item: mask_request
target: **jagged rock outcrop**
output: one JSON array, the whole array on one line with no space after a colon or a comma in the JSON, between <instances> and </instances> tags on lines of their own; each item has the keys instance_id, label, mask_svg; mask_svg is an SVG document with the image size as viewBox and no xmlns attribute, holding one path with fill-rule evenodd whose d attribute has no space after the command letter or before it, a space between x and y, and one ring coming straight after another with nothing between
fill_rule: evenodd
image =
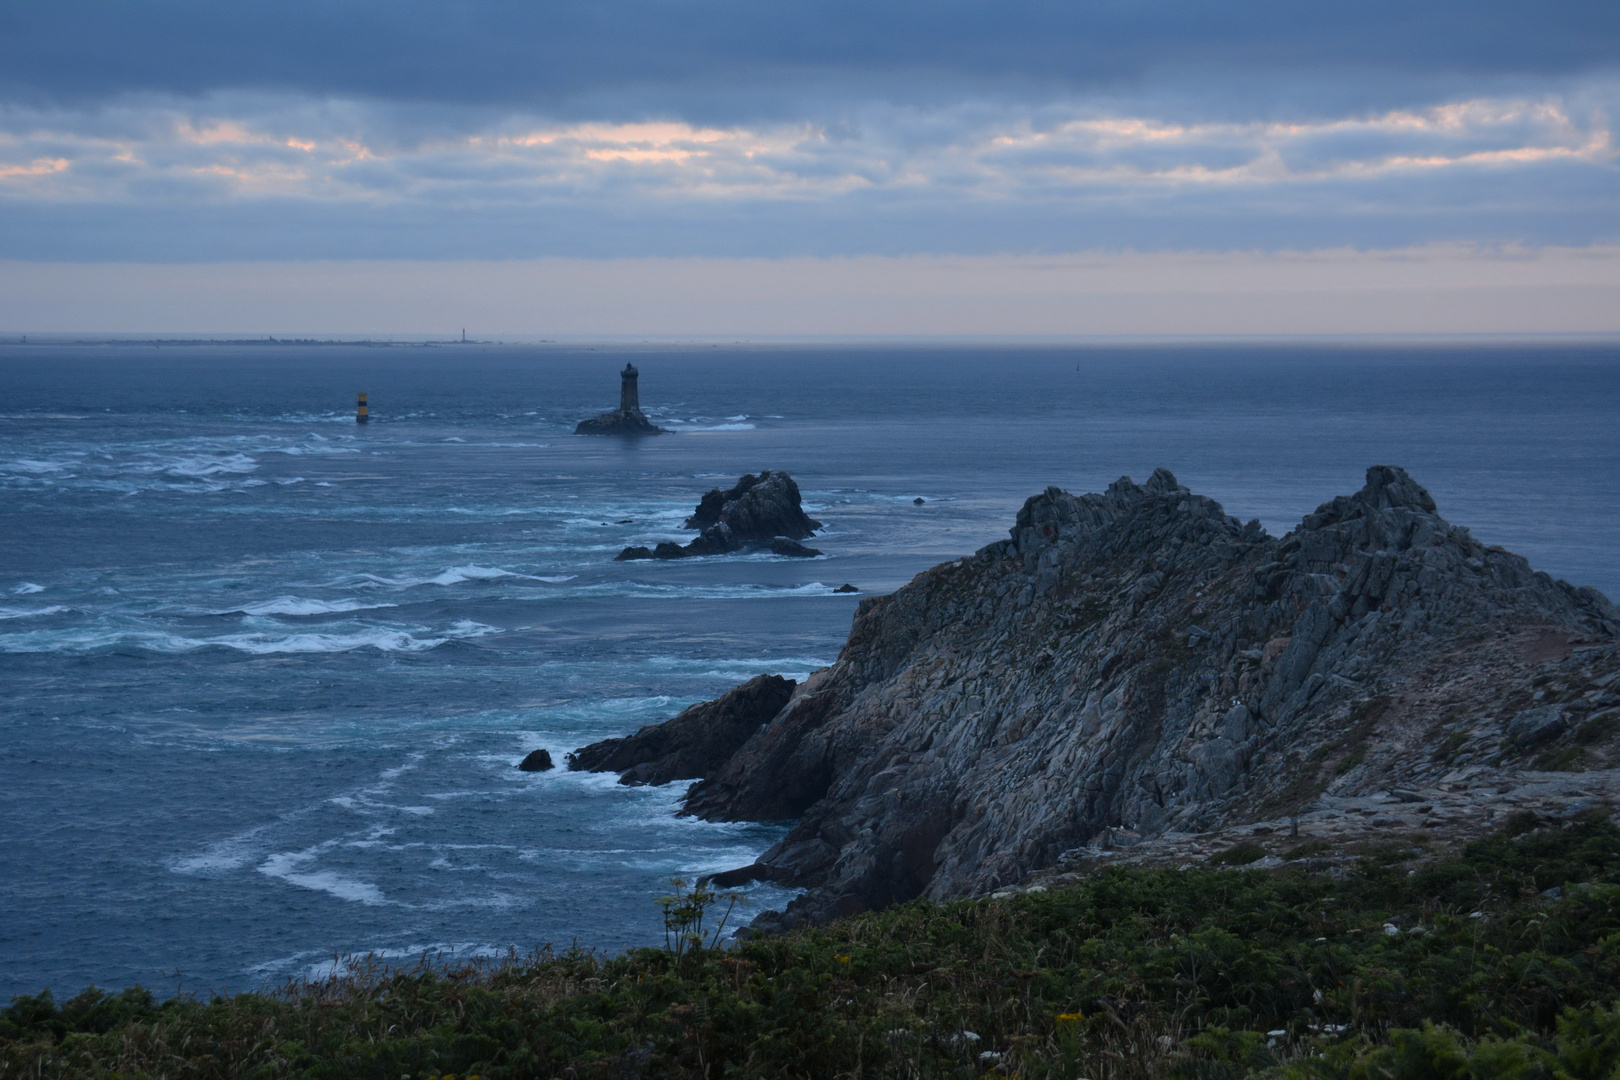
<instances>
[{"instance_id":1,"label":"jagged rock outcrop","mask_svg":"<svg viewBox=\"0 0 1620 1080\"><path fill-rule=\"evenodd\" d=\"M1606 765L1620 721L1619 613L1601 594L1535 573L1523 558L1479 543L1438 516L1431 496L1399 468L1374 466L1360 492L1325 503L1281 540L1233 518L1159 469L1144 486L1123 478L1104 493L1074 496L1053 487L1026 502L1009 539L926 571L892 595L862 600L837 663L810 676L788 705L688 795L684 811L715 820L800 819L784 841L725 881L764 878L809 889L782 914L761 917L764 928L817 921L922 895L938 898L993 891L1114 835L1142 844L1320 808L1328 800L1453 783L1485 784L1499 772Z\"/></svg>"},{"instance_id":2,"label":"jagged rock outcrop","mask_svg":"<svg viewBox=\"0 0 1620 1080\"><path fill-rule=\"evenodd\" d=\"M667 559L728 553L753 547L770 546L775 553L795 557L811 557L822 553L798 543L822 526L804 513L797 484L786 472L766 470L757 476L746 473L731 490L711 489L684 523L685 528L701 530L699 536L684 546L664 541L652 549L642 546L626 547L614 560Z\"/></svg>"},{"instance_id":3,"label":"jagged rock outcrop","mask_svg":"<svg viewBox=\"0 0 1620 1080\"><path fill-rule=\"evenodd\" d=\"M694 705L667 722L643 727L635 735L593 743L568 755L569 770L598 772L609 771L621 772L620 784L663 784L676 780L706 777L726 762L766 722L789 702L796 682L773 675L761 675L731 690L718 699Z\"/></svg>"}]
</instances>

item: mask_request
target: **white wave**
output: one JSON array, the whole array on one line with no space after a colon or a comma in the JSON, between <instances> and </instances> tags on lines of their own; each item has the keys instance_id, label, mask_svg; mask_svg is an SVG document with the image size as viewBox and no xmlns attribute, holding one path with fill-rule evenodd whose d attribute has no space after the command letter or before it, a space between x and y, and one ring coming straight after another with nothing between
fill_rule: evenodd
<instances>
[{"instance_id":1,"label":"white wave","mask_svg":"<svg viewBox=\"0 0 1620 1080\"><path fill-rule=\"evenodd\" d=\"M76 465L78 461L65 462L59 461L43 461L35 459L15 459L5 464L5 468L9 470L34 475L58 472Z\"/></svg>"},{"instance_id":2,"label":"white wave","mask_svg":"<svg viewBox=\"0 0 1620 1080\"><path fill-rule=\"evenodd\" d=\"M369 961L440 961L453 959L500 958L508 955L508 947L477 943L434 943L391 948L379 948L333 956L328 953L311 950L254 965L245 969L251 975L271 976L297 972L304 978L312 981L350 975L364 968Z\"/></svg>"},{"instance_id":3,"label":"white wave","mask_svg":"<svg viewBox=\"0 0 1620 1080\"><path fill-rule=\"evenodd\" d=\"M242 452L221 456L198 455L135 465L134 470L138 472L157 473L186 478L204 478L222 475L238 475L252 472L260 467L256 460Z\"/></svg>"},{"instance_id":4,"label":"white wave","mask_svg":"<svg viewBox=\"0 0 1620 1080\"><path fill-rule=\"evenodd\" d=\"M360 454L361 450L354 447L334 445L321 445L295 444L289 446L264 448L262 452L278 453L291 456L346 454Z\"/></svg>"},{"instance_id":5,"label":"white wave","mask_svg":"<svg viewBox=\"0 0 1620 1080\"><path fill-rule=\"evenodd\" d=\"M240 613L256 616L272 615L295 616L304 616L395 607L393 603L367 603L351 599L329 600L306 599L293 596L281 596L274 599L215 613L220 614Z\"/></svg>"},{"instance_id":6,"label":"white wave","mask_svg":"<svg viewBox=\"0 0 1620 1080\"><path fill-rule=\"evenodd\" d=\"M4 607L0 607L0 620L8 620L35 617L42 617L70 610L69 608L61 605L52 605L47 607L35 609Z\"/></svg>"},{"instance_id":7,"label":"white wave","mask_svg":"<svg viewBox=\"0 0 1620 1080\"><path fill-rule=\"evenodd\" d=\"M451 568L428 580L429 584L450 585L473 580L488 580L505 577L516 576L512 572L497 568L470 565Z\"/></svg>"},{"instance_id":8,"label":"white wave","mask_svg":"<svg viewBox=\"0 0 1620 1080\"><path fill-rule=\"evenodd\" d=\"M632 581L610 582L583 588L580 592L596 592L608 595L629 595L677 600L696 599L762 599L786 597L828 597L838 595L833 587L817 581L795 586L779 586L764 584L712 585L689 585ZM712 558L736 560L737 556L717 556ZM697 559L682 560L688 563L700 561Z\"/></svg>"},{"instance_id":9,"label":"white wave","mask_svg":"<svg viewBox=\"0 0 1620 1080\"><path fill-rule=\"evenodd\" d=\"M30 582L23 582L16 586L11 591L17 595L24 595L33 594L45 591L45 586Z\"/></svg>"},{"instance_id":10,"label":"white wave","mask_svg":"<svg viewBox=\"0 0 1620 1080\"><path fill-rule=\"evenodd\" d=\"M462 620L447 630L413 632L383 627L370 627L347 633L298 633L282 635L261 632L209 637L189 637L161 631L121 629L77 629L65 632L33 631L0 635L0 653L62 653L79 654L120 647L132 647L160 653L179 654L210 647L224 647L254 655L334 653L370 648L385 652L422 652L454 640L467 639L500 632L497 628Z\"/></svg>"},{"instance_id":11,"label":"white wave","mask_svg":"<svg viewBox=\"0 0 1620 1080\"><path fill-rule=\"evenodd\" d=\"M663 670L732 676L743 673L758 674L764 672L779 672L790 669L817 670L831 665L833 661L815 657L774 657L701 659L666 656L655 656L646 661L650 666Z\"/></svg>"},{"instance_id":12,"label":"white wave","mask_svg":"<svg viewBox=\"0 0 1620 1080\"><path fill-rule=\"evenodd\" d=\"M486 581L506 578L553 583L572 580L575 575L560 575L540 576L521 573L500 568L477 565L463 565L449 568L433 576L410 576L390 577L377 574L365 573L322 583L326 588L378 586L403 589L427 585L449 586L472 581ZM601 550L618 550L614 545L604 545ZM570 552L578 549L564 548Z\"/></svg>"},{"instance_id":13,"label":"white wave","mask_svg":"<svg viewBox=\"0 0 1620 1080\"><path fill-rule=\"evenodd\" d=\"M201 875L220 874L240 869L248 864L262 847L258 837L267 830L268 826L259 826L242 834L208 844L202 851L194 855L175 859L169 865L173 872L189 875Z\"/></svg>"},{"instance_id":14,"label":"white wave","mask_svg":"<svg viewBox=\"0 0 1620 1080\"><path fill-rule=\"evenodd\" d=\"M682 430L691 433L715 432L755 430L756 425L748 422L728 422L724 423L698 426L694 425L685 426Z\"/></svg>"},{"instance_id":15,"label":"white wave","mask_svg":"<svg viewBox=\"0 0 1620 1080\"><path fill-rule=\"evenodd\" d=\"M382 892L376 885L327 870L304 871L299 868L313 862L316 856L315 850L302 852L280 853L270 856L257 869L261 874L309 889L325 892L338 898L371 906L381 905L387 902Z\"/></svg>"}]
</instances>

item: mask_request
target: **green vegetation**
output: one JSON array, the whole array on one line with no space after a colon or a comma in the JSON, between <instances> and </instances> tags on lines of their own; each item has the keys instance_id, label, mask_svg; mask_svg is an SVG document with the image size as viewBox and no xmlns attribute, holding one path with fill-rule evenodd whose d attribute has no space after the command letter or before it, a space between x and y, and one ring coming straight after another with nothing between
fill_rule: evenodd
<instances>
[{"instance_id":1,"label":"green vegetation","mask_svg":"<svg viewBox=\"0 0 1620 1080\"><path fill-rule=\"evenodd\" d=\"M1413 864L1413 849L1381 851L1342 877L1300 871L1111 869L1068 889L941 905L916 902L821 929L716 948L698 918L723 912L726 899L698 890L665 898L672 946L606 957L575 951L484 965L389 970L378 966L273 993L159 1002L142 989L112 995L93 989L59 1005L47 994L18 998L0 1014L0 1077L469 1077L1085 1077L1091 1080L1227 1080L1256 1073L1277 1080L1609 1080L1620 1061L1620 831L1598 816L1555 827L1522 816L1456 858Z\"/></svg>"}]
</instances>

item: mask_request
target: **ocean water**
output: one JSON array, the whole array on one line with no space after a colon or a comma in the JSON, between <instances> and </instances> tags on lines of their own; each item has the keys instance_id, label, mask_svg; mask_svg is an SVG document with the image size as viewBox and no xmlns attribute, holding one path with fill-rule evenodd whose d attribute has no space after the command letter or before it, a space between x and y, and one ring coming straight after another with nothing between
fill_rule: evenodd
<instances>
[{"instance_id":1,"label":"ocean water","mask_svg":"<svg viewBox=\"0 0 1620 1080\"><path fill-rule=\"evenodd\" d=\"M608 776L516 771L529 749L567 750L668 716L762 671L800 677L835 658L858 598L832 592L847 581L867 594L895 589L920 570L1004 536L1022 500L1051 484L1083 492L1166 465L1186 484L1281 532L1327 497L1356 490L1369 463L1402 464L1433 492L1444 515L1557 575L1620 596L1620 347L1489 343L1445 346L1237 345L1063 347L597 347L0 346L0 995L146 984L157 990L241 990L327 969L340 954L468 956L575 943L610 950L662 940L655 900L665 879L745 864L782 834L784 824L713 825L674 817L681 787L623 789ZM766 467L791 471L824 529L815 561L751 555L667 563L613 563L620 547L688 537L678 526L704 490ZM679 434L634 442L571 436L574 421L616 404L618 367L637 364L647 412ZM352 423L354 394L369 393L373 423ZM781 905L788 893L756 886L755 907Z\"/></svg>"}]
</instances>

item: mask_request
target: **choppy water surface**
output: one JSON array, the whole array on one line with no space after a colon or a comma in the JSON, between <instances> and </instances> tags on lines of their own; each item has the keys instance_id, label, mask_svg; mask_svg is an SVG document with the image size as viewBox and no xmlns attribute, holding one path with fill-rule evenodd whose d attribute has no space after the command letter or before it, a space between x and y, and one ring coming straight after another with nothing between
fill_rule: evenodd
<instances>
[{"instance_id":1,"label":"choppy water surface","mask_svg":"<svg viewBox=\"0 0 1620 1080\"><path fill-rule=\"evenodd\" d=\"M1358 488L1366 464L1402 463L1433 491L1445 515L1558 575L1620 594L1620 352L1611 346L1491 346L1417 348L1265 347L1066 349L653 348L0 347L0 999L49 986L68 994L87 984L239 989L319 969L335 953L468 954L573 942L612 949L662 939L654 900L663 878L745 864L782 833L782 825L712 825L673 817L680 789L622 789L609 777L515 771L529 749L566 750L664 717L764 670L799 677L836 657L857 598L832 593L843 582L887 592L927 566L1003 536L1023 498L1052 483L1080 492L1163 465L1237 514L1283 531L1323 499ZM614 564L620 547L688 537L678 527L703 489L767 467L793 472L825 528L817 561L758 556ZM613 404L626 357L638 365L648 412L679 435L630 443L571 436L574 421ZM356 390L369 392L374 422L358 428L350 411ZM776 906L787 894L761 888L754 902Z\"/></svg>"}]
</instances>

